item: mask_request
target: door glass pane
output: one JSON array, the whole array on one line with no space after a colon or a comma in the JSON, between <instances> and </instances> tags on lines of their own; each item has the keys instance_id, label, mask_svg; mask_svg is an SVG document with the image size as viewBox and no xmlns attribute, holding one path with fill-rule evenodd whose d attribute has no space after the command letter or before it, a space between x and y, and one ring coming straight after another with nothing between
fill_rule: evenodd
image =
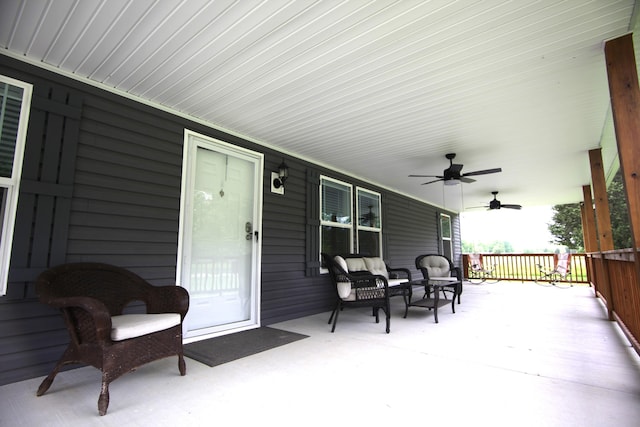
<instances>
[{"instance_id":1,"label":"door glass pane","mask_svg":"<svg viewBox=\"0 0 640 427\"><path fill-rule=\"evenodd\" d=\"M189 330L235 323L250 319L252 304L252 268L254 171L252 162L207 149L198 146L194 184L192 192L192 221L189 275L189 289L191 300L187 323Z\"/></svg>"}]
</instances>

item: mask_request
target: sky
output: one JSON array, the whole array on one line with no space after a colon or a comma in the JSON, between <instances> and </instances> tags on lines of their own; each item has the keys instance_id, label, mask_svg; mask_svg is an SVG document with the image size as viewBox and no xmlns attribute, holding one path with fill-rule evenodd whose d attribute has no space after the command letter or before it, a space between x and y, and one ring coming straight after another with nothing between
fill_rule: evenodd
<instances>
[{"instance_id":1,"label":"sky","mask_svg":"<svg viewBox=\"0 0 640 427\"><path fill-rule=\"evenodd\" d=\"M537 207L524 207L520 210L506 209L487 211L487 210L466 212L461 212L461 235L463 241L471 243L490 243L496 241L507 241L511 243L515 252L522 252L526 250L535 251L540 251L546 248L556 248L553 244L549 243L553 238L548 229L548 225L551 221L552 215L552 206L539 206Z\"/></svg>"}]
</instances>

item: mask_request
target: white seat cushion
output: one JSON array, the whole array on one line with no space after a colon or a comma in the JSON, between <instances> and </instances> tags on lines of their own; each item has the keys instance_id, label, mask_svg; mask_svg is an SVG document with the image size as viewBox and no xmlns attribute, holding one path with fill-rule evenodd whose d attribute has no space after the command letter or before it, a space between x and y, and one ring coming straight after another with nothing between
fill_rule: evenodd
<instances>
[{"instance_id":1,"label":"white seat cushion","mask_svg":"<svg viewBox=\"0 0 640 427\"><path fill-rule=\"evenodd\" d=\"M337 290L339 295L341 299L346 300L348 300L355 299L355 295L352 288L351 287L351 282L338 282L337 285Z\"/></svg>"},{"instance_id":2,"label":"white seat cushion","mask_svg":"<svg viewBox=\"0 0 640 427\"><path fill-rule=\"evenodd\" d=\"M380 257L375 257L371 258L365 257L363 259L365 263L367 270L371 273L375 275L381 275L388 279L389 275L384 262Z\"/></svg>"},{"instance_id":3,"label":"white seat cushion","mask_svg":"<svg viewBox=\"0 0 640 427\"><path fill-rule=\"evenodd\" d=\"M345 272L349 272L348 267L346 261L340 256L336 256L335 255L334 260Z\"/></svg>"},{"instance_id":4,"label":"white seat cushion","mask_svg":"<svg viewBox=\"0 0 640 427\"><path fill-rule=\"evenodd\" d=\"M400 284L408 282L408 279L388 279L388 286L390 287L400 285Z\"/></svg>"},{"instance_id":5,"label":"white seat cushion","mask_svg":"<svg viewBox=\"0 0 640 427\"><path fill-rule=\"evenodd\" d=\"M162 313L158 314L131 314L115 316L111 318L112 324L111 339L114 341L119 341L144 335L166 329L180 324L181 319L179 314L175 313Z\"/></svg>"},{"instance_id":6,"label":"white seat cushion","mask_svg":"<svg viewBox=\"0 0 640 427\"><path fill-rule=\"evenodd\" d=\"M367 267L363 258L346 258L346 262L348 266L348 271L351 272L363 271L367 271Z\"/></svg>"}]
</instances>

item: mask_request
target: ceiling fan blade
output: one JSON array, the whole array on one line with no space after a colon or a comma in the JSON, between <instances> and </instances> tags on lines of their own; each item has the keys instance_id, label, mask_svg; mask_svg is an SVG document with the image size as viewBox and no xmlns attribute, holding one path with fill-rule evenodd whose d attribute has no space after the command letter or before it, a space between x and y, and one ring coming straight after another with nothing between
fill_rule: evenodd
<instances>
[{"instance_id":1,"label":"ceiling fan blade","mask_svg":"<svg viewBox=\"0 0 640 427\"><path fill-rule=\"evenodd\" d=\"M502 171L502 169L500 168L493 168L495 169L490 169L475 171L463 174L462 176L472 176L488 174L497 173Z\"/></svg>"},{"instance_id":2,"label":"ceiling fan blade","mask_svg":"<svg viewBox=\"0 0 640 427\"><path fill-rule=\"evenodd\" d=\"M416 175L412 174L407 176L412 177L427 177L440 178L444 178L443 176L429 175Z\"/></svg>"},{"instance_id":3,"label":"ceiling fan blade","mask_svg":"<svg viewBox=\"0 0 640 427\"><path fill-rule=\"evenodd\" d=\"M522 207L521 205L513 204L501 204L501 208L507 208L520 210Z\"/></svg>"},{"instance_id":4,"label":"ceiling fan blade","mask_svg":"<svg viewBox=\"0 0 640 427\"><path fill-rule=\"evenodd\" d=\"M439 179L423 183L420 185L424 185L433 183L445 180L442 178Z\"/></svg>"},{"instance_id":5,"label":"ceiling fan blade","mask_svg":"<svg viewBox=\"0 0 640 427\"><path fill-rule=\"evenodd\" d=\"M472 183L476 181L476 180L469 178L464 177L466 176L462 176L458 179L462 182L467 183Z\"/></svg>"}]
</instances>

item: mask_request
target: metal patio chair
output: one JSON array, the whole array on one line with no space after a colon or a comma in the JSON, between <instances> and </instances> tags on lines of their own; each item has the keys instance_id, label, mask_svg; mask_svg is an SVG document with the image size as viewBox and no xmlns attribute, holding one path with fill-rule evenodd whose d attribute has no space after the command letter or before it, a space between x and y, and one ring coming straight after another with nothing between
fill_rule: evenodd
<instances>
[{"instance_id":1,"label":"metal patio chair","mask_svg":"<svg viewBox=\"0 0 640 427\"><path fill-rule=\"evenodd\" d=\"M539 275L536 279L535 282L540 285L553 286L561 288L567 288L572 287L570 264L571 260L571 254L569 253L553 254L554 265L552 269L548 271L542 264L537 264L539 271Z\"/></svg>"},{"instance_id":2,"label":"metal patio chair","mask_svg":"<svg viewBox=\"0 0 640 427\"><path fill-rule=\"evenodd\" d=\"M486 267L483 262L483 258L482 254L468 254L469 266L469 276L467 279L471 282L476 284L480 284L485 282L490 283L494 283L498 281L495 275L495 264L490 268Z\"/></svg>"}]
</instances>

